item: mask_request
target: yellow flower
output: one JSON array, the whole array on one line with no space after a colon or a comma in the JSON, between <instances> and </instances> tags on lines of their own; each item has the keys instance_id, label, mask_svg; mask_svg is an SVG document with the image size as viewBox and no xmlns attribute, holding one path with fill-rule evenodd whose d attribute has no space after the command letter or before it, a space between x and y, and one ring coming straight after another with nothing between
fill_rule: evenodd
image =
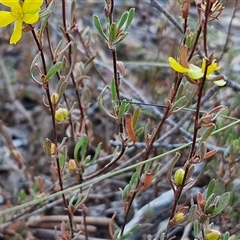
<instances>
[{"instance_id":1,"label":"yellow flower","mask_svg":"<svg viewBox=\"0 0 240 240\"><path fill-rule=\"evenodd\" d=\"M188 68L183 66L174 59L175 58L169 57L169 62L171 67L177 72L182 73L188 75L190 79L194 80L198 80L202 78L204 75L205 70L206 66L206 60L204 59L202 60L202 64L201 68L193 64L188 64ZM222 79L214 81L214 78L217 76L213 74L214 72L220 69L220 66L218 66L215 59L214 59L210 65L208 67L206 76L207 80L213 80L214 84L218 86L223 86L227 83Z\"/></svg>"},{"instance_id":2,"label":"yellow flower","mask_svg":"<svg viewBox=\"0 0 240 240\"><path fill-rule=\"evenodd\" d=\"M15 44L21 39L22 35L22 27L23 23L29 24L33 24L37 22L39 18L39 15L40 7L43 3L43 0L21 0L23 1L15 0L0 0L0 3L6 6L11 8L11 12L5 11L0 11L0 27L4 27L14 22L14 28L13 33L10 39L10 44Z\"/></svg>"}]
</instances>

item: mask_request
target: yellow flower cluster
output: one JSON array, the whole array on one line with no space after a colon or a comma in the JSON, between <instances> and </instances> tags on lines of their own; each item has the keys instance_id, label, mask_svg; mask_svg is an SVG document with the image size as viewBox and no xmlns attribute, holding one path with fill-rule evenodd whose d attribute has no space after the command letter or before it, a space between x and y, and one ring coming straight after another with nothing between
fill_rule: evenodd
<instances>
[{"instance_id":1,"label":"yellow flower cluster","mask_svg":"<svg viewBox=\"0 0 240 240\"><path fill-rule=\"evenodd\" d=\"M37 22L39 18L39 15L40 7L43 3L43 0L21 0L23 1L15 0L0 0L0 3L12 9L10 10L12 11L0 11L0 27L4 27L12 23L14 23L14 28L13 33L10 39L10 44L15 44L21 39L22 35L22 27L23 23L29 24L33 24Z\"/></svg>"},{"instance_id":2,"label":"yellow flower cluster","mask_svg":"<svg viewBox=\"0 0 240 240\"><path fill-rule=\"evenodd\" d=\"M169 63L172 68L177 72L188 75L189 78L193 80L197 80L201 79L204 75L205 70L206 66L206 60L204 59L202 60L202 64L201 68L193 64L188 63L188 67L185 67L183 66L174 59L175 58L170 57L169 59ZM223 86L227 83L222 79L214 81L214 78L217 76L213 74L214 72L219 70L220 68L220 66L218 66L215 59L214 59L210 65L208 66L206 76L207 80L212 80L216 86Z\"/></svg>"}]
</instances>

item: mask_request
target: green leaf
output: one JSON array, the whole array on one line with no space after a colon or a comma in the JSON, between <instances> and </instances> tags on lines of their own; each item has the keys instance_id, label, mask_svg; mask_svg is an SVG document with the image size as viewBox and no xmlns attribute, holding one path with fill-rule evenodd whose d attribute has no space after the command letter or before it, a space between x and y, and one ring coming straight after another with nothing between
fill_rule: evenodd
<instances>
[{"instance_id":1,"label":"green leaf","mask_svg":"<svg viewBox=\"0 0 240 240\"><path fill-rule=\"evenodd\" d=\"M96 28L102 37L106 40L108 40L106 35L103 31L103 29L98 16L96 15L94 15L93 18L94 24Z\"/></svg>"},{"instance_id":2,"label":"green leaf","mask_svg":"<svg viewBox=\"0 0 240 240\"><path fill-rule=\"evenodd\" d=\"M76 196L76 194L75 194L71 196L69 202L68 203L68 207L70 207L74 205L73 203L74 203Z\"/></svg>"},{"instance_id":3,"label":"green leaf","mask_svg":"<svg viewBox=\"0 0 240 240\"><path fill-rule=\"evenodd\" d=\"M221 196L216 196L216 197L213 202L213 204L217 205L219 201L220 197Z\"/></svg>"},{"instance_id":4,"label":"green leaf","mask_svg":"<svg viewBox=\"0 0 240 240\"><path fill-rule=\"evenodd\" d=\"M117 100L117 95L116 88L115 79L113 78L111 82L111 95L112 101L116 102Z\"/></svg>"},{"instance_id":5,"label":"green leaf","mask_svg":"<svg viewBox=\"0 0 240 240\"><path fill-rule=\"evenodd\" d=\"M208 199L210 195L212 195L214 192L215 191L216 183L215 179L213 179L209 182L206 195L206 199Z\"/></svg>"},{"instance_id":6,"label":"green leaf","mask_svg":"<svg viewBox=\"0 0 240 240\"><path fill-rule=\"evenodd\" d=\"M39 52L34 58L31 64L30 69L30 73L33 80L37 83L41 85L42 85L42 82L41 82L34 77L34 75L33 71L35 70L36 72L35 65L40 57L41 56L41 52Z\"/></svg>"},{"instance_id":7,"label":"green leaf","mask_svg":"<svg viewBox=\"0 0 240 240\"><path fill-rule=\"evenodd\" d=\"M179 159L181 155L181 154L177 152L173 158L173 159L170 160L170 164L168 168L167 175L168 176L172 176L172 174L173 168Z\"/></svg>"},{"instance_id":8,"label":"green leaf","mask_svg":"<svg viewBox=\"0 0 240 240\"><path fill-rule=\"evenodd\" d=\"M129 11L127 22L125 27L124 31L127 31L131 24L134 18L135 14L135 9L133 8L132 7Z\"/></svg>"},{"instance_id":9,"label":"green leaf","mask_svg":"<svg viewBox=\"0 0 240 240\"><path fill-rule=\"evenodd\" d=\"M113 43L113 44L117 45L116 44L120 42L126 37L128 33L126 32L122 32L122 34L117 37Z\"/></svg>"},{"instance_id":10,"label":"green leaf","mask_svg":"<svg viewBox=\"0 0 240 240\"><path fill-rule=\"evenodd\" d=\"M135 133L136 137L140 136L143 132L144 131L144 127L141 127L137 129L136 128Z\"/></svg>"},{"instance_id":11,"label":"green leaf","mask_svg":"<svg viewBox=\"0 0 240 240\"><path fill-rule=\"evenodd\" d=\"M218 204L215 210L213 215L211 216L213 217L217 215L223 211L226 206L227 206L230 199L230 194L227 192L225 193L221 196Z\"/></svg>"},{"instance_id":12,"label":"green leaf","mask_svg":"<svg viewBox=\"0 0 240 240\"><path fill-rule=\"evenodd\" d=\"M59 102L62 97L67 87L68 83L66 80L62 79L58 81L57 88L57 92L59 96Z\"/></svg>"},{"instance_id":13,"label":"green leaf","mask_svg":"<svg viewBox=\"0 0 240 240\"><path fill-rule=\"evenodd\" d=\"M198 218L197 207L197 205L192 205L189 210L188 218L187 219L187 223L190 223L194 221Z\"/></svg>"},{"instance_id":14,"label":"green leaf","mask_svg":"<svg viewBox=\"0 0 240 240\"><path fill-rule=\"evenodd\" d=\"M193 225L194 233L194 235L195 239L198 235L199 231L198 224L199 224L197 220L195 220Z\"/></svg>"},{"instance_id":15,"label":"green leaf","mask_svg":"<svg viewBox=\"0 0 240 240\"><path fill-rule=\"evenodd\" d=\"M66 145L65 144L62 148L62 153L64 160L64 165L62 165L62 170L64 170L66 166L66 164L65 164L68 157L68 149Z\"/></svg>"},{"instance_id":16,"label":"green leaf","mask_svg":"<svg viewBox=\"0 0 240 240\"><path fill-rule=\"evenodd\" d=\"M59 154L59 164L61 169L63 169L65 166L65 159L63 155L61 154Z\"/></svg>"},{"instance_id":17,"label":"green leaf","mask_svg":"<svg viewBox=\"0 0 240 240\"><path fill-rule=\"evenodd\" d=\"M228 240L230 236L229 232L227 232L223 235L222 240Z\"/></svg>"},{"instance_id":18,"label":"green leaf","mask_svg":"<svg viewBox=\"0 0 240 240\"><path fill-rule=\"evenodd\" d=\"M102 144L102 142L99 142L96 149L95 148L95 153L93 159L92 157L92 162L96 161L97 157L98 157L101 150Z\"/></svg>"},{"instance_id":19,"label":"green leaf","mask_svg":"<svg viewBox=\"0 0 240 240\"><path fill-rule=\"evenodd\" d=\"M205 132L204 132L202 137L200 143L205 141L212 133L215 129L216 127L213 123L210 127L209 126Z\"/></svg>"},{"instance_id":20,"label":"green leaf","mask_svg":"<svg viewBox=\"0 0 240 240\"><path fill-rule=\"evenodd\" d=\"M178 99L182 96L184 88L184 84L182 83L181 83L178 89L177 94L175 98L176 99Z\"/></svg>"},{"instance_id":21,"label":"green leaf","mask_svg":"<svg viewBox=\"0 0 240 240\"><path fill-rule=\"evenodd\" d=\"M129 194L131 190L132 186L131 184L127 184L123 190L122 191L122 199L124 200Z\"/></svg>"},{"instance_id":22,"label":"green leaf","mask_svg":"<svg viewBox=\"0 0 240 240\"><path fill-rule=\"evenodd\" d=\"M195 166L193 165L191 166L190 167L187 173L186 180L187 181L191 178L194 172L195 168Z\"/></svg>"},{"instance_id":23,"label":"green leaf","mask_svg":"<svg viewBox=\"0 0 240 240\"><path fill-rule=\"evenodd\" d=\"M40 13L40 18L42 18L42 22L40 28L40 32L39 34L40 38L41 38L45 29L50 16L52 12L53 5L55 1L51 1L48 6L44 11Z\"/></svg>"},{"instance_id":24,"label":"green leaf","mask_svg":"<svg viewBox=\"0 0 240 240\"><path fill-rule=\"evenodd\" d=\"M120 28L121 30L121 28L125 23L127 19L129 14L127 10L126 12L123 13L119 21L117 26L119 30Z\"/></svg>"},{"instance_id":25,"label":"green leaf","mask_svg":"<svg viewBox=\"0 0 240 240\"><path fill-rule=\"evenodd\" d=\"M184 96L180 97L179 99L177 99L172 108L173 109L180 108L184 106L187 102L186 96Z\"/></svg>"},{"instance_id":26,"label":"green leaf","mask_svg":"<svg viewBox=\"0 0 240 240\"><path fill-rule=\"evenodd\" d=\"M135 172L132 176L130 180L130 184L133 185L134 185L137 180L139 176L137 172Z\"/></svg>"},{"instance_id":27,"label":"green leaf","mask_svg":"<svg viewBox=\"0 0 240 240\"><path fill-rule=\"evenodd\" d=\"M118 118L113 115L104 107L103 103L103 99L105 91L109 88L109 86L105 86L101 93L100 94L98 98L98 106L100 110L108 116L114 119L116 119Z\"/></svg>"},{"instance_id":28,"label":"green leaf","mask_svg":"<svg viewBox=\"0 0 240 240\"><path fill-rule=\"evenodd\" d=\"M74 14L76 6L76 1L74 0L72 0L71 7L71 19L72 17L71 21L74 22L74 18L75 14Z\"/></svg>"},{"instance_id":29,"label":"green leaf","mask_svg":"<svg viewBox=\"0 0 240 240\"><path fill-rule=\"evenodd\" d=\"M114 238L112 239L117 239L118 236L120 232L120 229L118 229L114 231Z\"/></svg>"},{"instance_id":30,"label":"green leaf","mask_svg":"<svg viewBox=\"0 0 240 240\"><path fill-rule=\"evenodd\" d=\"M114 42L117 36L117 32L118 30L117 26L115 22L112 22L110 26L109 37L109 44L115 43Z\"/></svg>"},{"instance_id":31,"label":"green leaf","mask_svg":"<svg viewBox=\"0 0 240 240\"><path fill-rule=\"evenodd\" d=\"M200 161L201 163L204 159L205 155L207 151L207 150L206 146L204 142L201 142L199 145L199 151Z\"/></svg>"},{"instance_id":32,"label":"green leaf","mask_svg":"<svg viewBox=\"0 0 240 240\"><path fill-rule=\"evenodd\" d=\"M141 225L139 224L137 225L136 225L129 230L128 233L127 233L121 237L121 240L125 240L126 238L126 240L130 238L131 235L140 229Z\"/></svg>"},{"instance_id":33,"label":"green leaf","mask_svg":"<svg viewBox=\"0 0 240 240\"><path fill-rule=\"evenodd\" d=\"M78 140L75 146L74 151L74 158L76 162L82 161L84 160L87 149L88 143L88 139L87 134L86 136L85 134L81 136ZM79 154L80 152L81 159L79 159Z\"/></svg>"},{"instance_id":34,"label":"green leaf","mask_svg":"<svg viewBox=\"0 0 240 240\"><path fill-rule=\"evenodd\" d=\"M26 192L22 189L21 189L19 193L19 199L22 204L25 200L26 200L27 196Z\"/></svg>"},{"instance_id":35,"label":"green leaf","mask_svg":"<svg viewBox=\"0 0 240 240\"><path fill-rule=\"evenodd\" d=\"M50 68L50 69L44 79L44 83L47 83L51 77L55 74L61 69L63 64L62 63L61 61L57 62Z\"/></svg>"},{"instance_id":36,"label":"green leaf","mask_svg":"<svg viewBox=\"0 0 240 240\"><path fill-rule=\"evenodd\" d=\"M114 150L113 154L111 155L113 155L113 159L116 159L114 158L118 157L119 146L117 146Z\"/></svg>"},{"instance_id":37,"label":"green leaf","mask_svg":"<svg viewBox=\"0 0 240 240\"><path fill-rule=\"evenodd\" d=\"M206 212L210 205L212 205L215 199L215 195L216 197L215 193L213 193L206 199L206 203L204 208L204 212Z\"/></svg>"},{"instance_id":38,"label":"green leaf","mask_svg":"<svg viewBox=\"0 0 240 240\"><path fill-rule=\"evenodd\" d=\"M91 162L91 156L89 154L84 160L84 166L89 165Z\"/></svg>"},{"instance_id":39,"label":"green leaf","mask_svg":"<svg viewBox=\"0 0 240 240\"><path fill-rule=\"evenodd\" d=\"M134 130L136 126L140 115L141 114L141 110L139 106L134 110L133 117L133 121L132 119Z\"/></svg>"},{"instance_id":40,"label":"green leaf","mask_svg":"<svg viewBox=\"0 0 240 240\"><path fill-rule=\"evenodd\" d=\"M125 99L122 101L121 102L121 103L118 115L119 118L122 117L127 110L127 103Z\"/></svg>"}]
</instances>

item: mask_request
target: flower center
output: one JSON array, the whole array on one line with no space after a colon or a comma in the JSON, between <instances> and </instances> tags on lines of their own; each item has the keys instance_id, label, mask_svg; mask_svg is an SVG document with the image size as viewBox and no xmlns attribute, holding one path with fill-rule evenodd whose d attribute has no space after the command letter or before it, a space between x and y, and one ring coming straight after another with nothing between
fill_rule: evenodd
<instances>
[{"instance_id":1,"label":"flower center","mask_svg":"<svg viewBox=\"0 0 240 240\"><path fill-rule=\"evenodd\" d=\"M13 16L16 20L20 19L24 16L23 15L22 9L20 5L15 6L13 7L11 12Z\"/></svg>"}]
</instances>

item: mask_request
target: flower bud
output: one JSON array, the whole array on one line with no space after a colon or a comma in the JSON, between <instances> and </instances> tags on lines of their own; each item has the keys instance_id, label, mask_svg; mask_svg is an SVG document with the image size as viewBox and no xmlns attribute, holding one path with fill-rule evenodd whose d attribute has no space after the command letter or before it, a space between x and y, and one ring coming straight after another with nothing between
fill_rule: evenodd
<instances>
[{"instance_id":1,"label":"flower bud","mask_svg":"<svg viewBox=\"0 0 240 240\"><path fill-rule=\"evenodd\" d=\"M181 168L177 170L174 175L174 183L177 185L175 186L180 186L182 183L184 178L185 170L184 170Z\"/></svg>"},{"instance_id":2,"label":"flower bud","mask_svg":"<svg viewBox=\"0 0 240 240\"><path fill-rule=\"evenodd\" d=\"M51 98L51 102L54 104L57 104L59 101L59 94L55 92L56 93L52 93L51 97L49 98Z\"/></svg>"},{"instance_id":3,"label":"flower bud","mask_svg":"<svg viewBox=\"0 0 240 240\"><path fill-rule=\"evenodd\" d=\"M208 229L207 232L206 236L206 240L219 240L221 237L221 233L217 230Z\"/></svg>"},{"instance_id":4,"label":"flower bud","mask_svg":"<svg viewBox=\"0 0 240 240\"><path fill-rule=\"evenodd\" d=\"M76 170L76 163L74 159L70 159L68 163L68 165L69 169L73 171Z\"/></svg>"},{"instance_id":5,"label":"flower bud","mask_svg":"<svg viewBox=\"0 0 240 240\"><path fill-rule=\"evenodd\" d=\"M181 212L177 212L174 216L174 221L177 223L179 223L183 221L184 217L184 213Z\"/></svg>"},{"instance_id":6,"label":"flower bud","mask_svg":"<svg viewBox=\"0 0 240 240\"><path fill-rule=\"evenodd\" d=\"M51 143L51 153L52 155L56 153L56 147L54 143Z\"/></svg>"},{"instance_id":7,"label":"flower bud","mask_svg":"<svg viewBox=\"0 0 240 240\"><path fill-rule=\"evenodd\" d=\"M67 109L65 108L60 108L56 110L55 115L55 119L59 122L61 122L67 118L69 113Z\"/></svg>"}]
</instances>

